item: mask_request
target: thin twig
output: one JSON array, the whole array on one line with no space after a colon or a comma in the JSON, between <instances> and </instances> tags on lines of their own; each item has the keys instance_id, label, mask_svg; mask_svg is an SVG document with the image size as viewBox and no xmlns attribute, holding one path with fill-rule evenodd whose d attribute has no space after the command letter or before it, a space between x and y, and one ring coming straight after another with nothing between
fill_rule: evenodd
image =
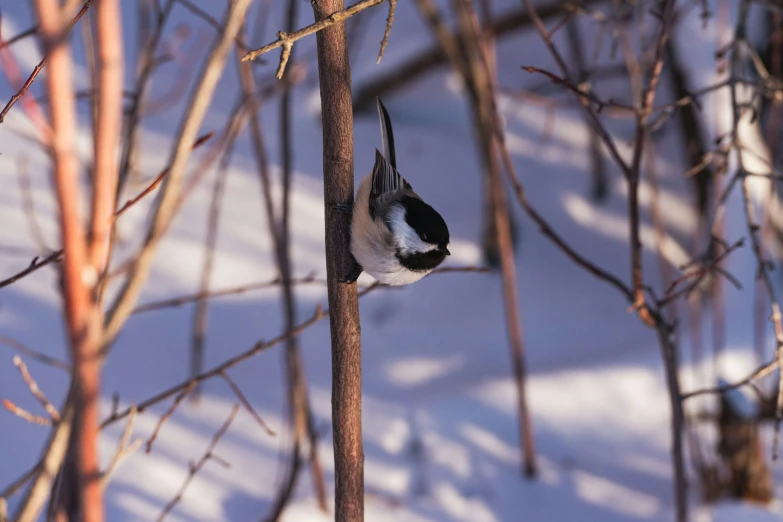
<instances>
[{"instance_id":1,"label":"thin twig","mask_svg":"<svg viewBox=\"0 0 783 522\"><path fill-rule=\"evenodd\" d=\"M355 89L354 104L355 111L365 110L371 106L375 108L376 99L393 90L399 89L415 81L421 76L429 73L441 66L448 64L450 60L440 44L437 42L424 49L387 71L372 76L372 78ZM484 22L483 30L492 34L498 38L514 36L519 30L531 25L532 20L525 7L508 11L498 16L490 22ZM547 19L562 13L564 6L563 1L557 0L548 2L538 7L539 14L542 18ZM582 0L581 5L588 6L601 0Z\"/></svg>"},{"instance_id":2,"label":"thin twig","mask_svg":"<svg viewBox=\"0 0 783 522\"><path fill-rule=\"evenodd\" d=\"M245 114L246 103L242 95L240 100L230 118L221 145L222 153L217 171L207 218L207 231L205 239L204 254L198 293L195 298L197 302L193 312L193 322L190 361L190 376L194 376L203 371L206 333L208 320L209 300L207 299L214 261L214 254L219 232L219 220L225 185L227 178L235 141L239 135L246 119ZM200 396L200 389L196 388L190 396L191 400L197 400ZM210 157L201 165L201 172L205 171L209 162ZM175 305L182 304L182 299L173 301ZM133 313L138 313L138 307ZM191 187L196 186L191 182ZM183 198L187 195L183 192Z\"/></svg>"},{"instance_id":3,"label":"thin twig","mask_svg":"<svg viewBox=\"0 0 783 522\"><path fill-rule=\"evenodd\" d=\"M704 388L681 394L683 401L693 397L709 394L722 394L728 391L750 384L754 381L761 379L771 374L778 368L778 359L774 359L770 362L764 363L750 374L739 381L721 386Z\"/></svg>"},{"instance_id":4,"label":"thin twig","mask_svg":"<svg viewBox=\"0 0 783 522\"><path fill-rule=\"evenodd\" d=\"M138 314L161 309L181 306L192 302L215 298L241 294L251 291L270 288L279 286L282 282L280 277L276 277L270 280L261 282L247 284L234 287L217 290L208 290L158 301L151 302L143 304L134 309L133 314ZM292 284L325 284L325 280L316 278L313 274L300 278L292 279Z\"/></svg>"},{"instance_id":5,"label":"thin twig","mask_svg":"<svg viewBox=\"0 0 783 522\"><path fill-rule=\"evenodd\" d=\"M33 481L19 505L13 519L18 522L32 522L38 520L38 516L47 500L50 496L52 483L61 468L68 446L78 396L76 387L72 381L64 406L60 408L61 420L52 431L49 439L42 453L41 459L31 471Z\"/></svg>"},{"instance_id":6,"label":"thin twig","mask_svg":"<svg viewBox=\"0 0 783 522\"><path fill-rule=\"evenodd\" d=\"M0 498L6 499L14 495L29 481L39 472L41 463L39 462L0 492Z\"/></svg>"},{"instance_id":7,"label":"thin twig","mask_svg":"<svg viewBox=\"0 0 783 522\"><path fill-rule=\"evenodd\" d=\"M71 368L67 362L61 360L47 355L31 348L13 338L4 335L0 335L0 345L5 345L16 351L41 363L45 364L70 372Z\"/></svg>"},{"instance_id":8,"label":"thin twig","mask_svg":"<svg viewBox=\"0 0 783 522\"><path fill-rule=\"evenodd\" d=\"M218 375L225 380L237 398L243 406L262 428L268 436L276 436L276 434L255 410L234 380L225 372L222 372Z\"/></svg>"},{"instance_id":9,"label":"thin twig","mask_svg":"<svg viewBox=\"0 0 783 522\"><path fill-rule=\"evenodd\" d=\"M133 408L128 417L124 431L118 443L117 448L113 457L106 469L102 474L100 480L102 491L106 489L114 473L118 467L120 462L126 457L137 450L142 444L142 439L138 439L131 443L130 440L133 431L133 427L137 413Z\"/></svg>"},{"instance_id":10,"label":"thin twig","mask_svg":"<svg viewBox=\"0 0 783 522\"><path fill-rule=\"evenodd\" d=\"M46 396L40 389L37 383L32 377L26 365L18 355L13 358L13 363L18 369L25 383L28 387L31 393L39 402L55 423L60 422L60 415L56 408L51 403Z\"/></svg>"},{"instance_id":11,"label":"thin twig","mask_svg":"<svg viewBox=\"0 0 783 522\"><path fill-rule=\"evenodd\" d=\"M25 38L36 34L39 26L33 26L21 32L7 40L0 40L0 49L3 49L5 47L10 46L19 41Z\"/></svg>"},{"instance_id":12,"label":"thin twig","mask_svg":"<svg viewBox=\"0 0 783 522\"><path fill-rule=\"evenodd\" d=\"M171 417L176 409L182 401L190 392L194 387L194 385L189 385L184 388L175 398L169 407L159 419L152 433L146 442L146 453L151 453L152 446L158 435L160 430L165 422ZM132 405L133 411L139 411L136 407Z\"/></svg>"},{"instance_id":13,"label":"thin twig","mask_svg":"<svg viewBox=\"0 0 783 522\"><path fill-rule=\"evenodd\" d=\"M386 26L382 40L381 45L376 63L379 64L382 58L388 43L390 33L394 20L397 0L388 0L389 6L389 13L388 13Z\"/></svg>"},{"instance_id":14,"label":"thin twig","mask_svg":"<svg viewBox=\"0 0 783 522\"><path fill-rule=\"evenodd\" d=\"M38 75L45 66L50 57L49 54L45 54L42 60L36 66L24 84L12 97L0 113L0 124L4 121L6 115L17 101L24 96ZM95 0L87 0L79 11L71 21L61 35L57 35L58 38L65 39L72 28L81 18L93 4Z\"/></svg>"},{"instance_id":15,"label":"thin twig","mask_svg":"<svg viewBox=\"0 0 783 522\"><path fill-rule=\"evenodd\" d=\"M228 418L214 435L210 443L201 458L195 464L191 464L188 475L180 489L173 499L167 504L158 518L158 522L163 520L182 498L189 484L208 460L215 459L213 452L221 438L229 428L235 417L239 409L239 405L235 403Z\"/></svg>"},{"instance_id":16,"label":"thin twig","mask_svg":"<svg viewBox=\"0 0 783 522\"><path fill-rule=\"evenodd\" d=\"M290 33L283 31L278 32L278 39L277 40L258 49L249 52L242 58L242 62L256 59L258 56L277 48L283 47L280 63L276 75L278 79L282 78L287 63L290 56L292 45L298 40L311 34L316 33L326 28L344 21L366 9L377 5L387 0L363 0L351 6L337 11L322 19L300 30Z\"/></svg>"}]
</instances>

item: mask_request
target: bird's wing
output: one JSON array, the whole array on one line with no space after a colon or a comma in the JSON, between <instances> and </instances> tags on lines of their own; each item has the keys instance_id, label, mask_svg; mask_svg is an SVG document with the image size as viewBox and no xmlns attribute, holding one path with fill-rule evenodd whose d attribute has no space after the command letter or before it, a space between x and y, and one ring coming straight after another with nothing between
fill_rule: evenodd
<instances>
[{"instance_id":1,"label":"bird's wing","mask_svg":"<svg viewBox=\"0 0 783 522\"><path fill-rule=\"evenodd\" d=\"M375 218L376 209L386 204L400 196L403 192L408 193L412 193L411 185L402 177L383 155L380 151L376 149L376 157L372 175L372 182L369 200L369 209L371 217Z\"/></svg>"}]
</instances>

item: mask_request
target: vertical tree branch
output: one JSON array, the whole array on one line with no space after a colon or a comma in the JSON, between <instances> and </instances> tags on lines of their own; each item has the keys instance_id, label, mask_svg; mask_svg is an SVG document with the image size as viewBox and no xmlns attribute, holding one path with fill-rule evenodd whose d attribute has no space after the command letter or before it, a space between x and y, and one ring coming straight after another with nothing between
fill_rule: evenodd
<instances>
[{"instance_id":1,"label":"vertical tree branch","mask_svg":"<svg viewBox=\"0 0 783 522\"><path fill-rule=\"evenodd\" d=\"M58 203L61 234L63 247L67 254L62 261L62 282L66 324L72 357L76 387L76 414L78 431L72 439L75 444L75 462L78 479L76 486L80 508L86 520L100 522L103 518L102 494L100 489L97 447L99 414L98 405L100 390L100 367L98 357L99 322L90 292L95 280L89 276L86 236L79 212L80 195L78 169L73 141L76 131L76 116L72 64L69 47L63 37L66 29L59 3L54 0L37 0L37 6L45 55L49 57L47 80L53 133L51 142L55 167L54 177Z\"/></svg>"},{"instance_id":2,"label":"vertical tree branch","mask_svg":"<svg viewBox=\"0 0 783 522\"><path fill-rule=\"evenodd\" d=\"M97 36L99 89L98 94L96 130L94 141L94 173L90 262L97 276L103 272L108 259L110 234L114 219L118 173L117 152L122 121L123 95L123 68L122 25L120 21L120 6L118 0L100 0L97 6Z\"/></svg>"},{"instance_id":3,"label":"vertical tree branch","mask_svg":"<svg viewBox=\"0 0 783 522\"><path fill-rule=\"evenodd\" d=\"M467 83L472 86L474 102L473 110L479 134L478 139L484 161L493 214L494 232L497 238L503 284L502 288L513 371L517 388L518 416L522 472L528 477L535 477L537 470L534 439L526 396L524 346L517 292L517 279L511 223L498 158L498 137L495 131L497 116L495 101L495 74L494 59L490 55L487 42L482 35L478 19L469 1L455 0L468 72Z\"/></svg>"},{"instance_id":4,"label":"vertical tree branch","mask_svg":"<svg viewBox=\"0 0 783 522\"><path fill-rule=\"evenodd\" d=\"M341 283L351 269L353 261L350 251L350 223L354 192L353 159L353 123L350 67L345 24L336 24L317 33L317 45L323 132L324 201L325 205L325 236L332 353L332 411L335 466L335 519L342 522L362 522L364 514L363 453L361 411L361 334L356 284ZM344 7L344 0L313 0L312 4L316 20L321 20Z\"/></svg>"}]
</instances>

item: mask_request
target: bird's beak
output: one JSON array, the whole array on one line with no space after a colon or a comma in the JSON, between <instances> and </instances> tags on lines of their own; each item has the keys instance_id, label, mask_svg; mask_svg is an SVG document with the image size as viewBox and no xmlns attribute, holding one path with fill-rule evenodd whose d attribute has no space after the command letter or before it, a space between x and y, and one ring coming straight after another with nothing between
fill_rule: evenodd
<instances>
[{"instance_id":1,"label":"bird's beak","mask_svg":"<svg viewBox=\"0 0 783 522\"><path fill-rule=\"evenodd\" d=\"M441 251L447 256L449 256L450 255L450 251L445 247L443 247Z\"/></svg>"}]
</instances>

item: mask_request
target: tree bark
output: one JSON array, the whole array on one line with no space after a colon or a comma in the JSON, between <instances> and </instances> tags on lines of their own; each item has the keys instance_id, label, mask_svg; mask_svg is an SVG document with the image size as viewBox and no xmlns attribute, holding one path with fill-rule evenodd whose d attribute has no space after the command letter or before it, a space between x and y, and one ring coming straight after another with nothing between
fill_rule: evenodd
<instances>
[{"instance_id":1,"label":"tree bark","mask_svg":"<svg viewBox=\"0 0 783 522\"><path fill-rule=\"evenodd\" d=\"M341 283L352 267L353 261L350 252L350 224L354 193L353 172L353 125L351 79L345 24L336 24L317 33L317 45L323 129L323 152L326 256L332 349L332 405L335 470L335 520L350 522L363 521L363 464L364 460L361 427L361 336L356 285ZM344 8L344 0L314 0L312 4L316 21Z\"/></svg>"}]
</instances>

